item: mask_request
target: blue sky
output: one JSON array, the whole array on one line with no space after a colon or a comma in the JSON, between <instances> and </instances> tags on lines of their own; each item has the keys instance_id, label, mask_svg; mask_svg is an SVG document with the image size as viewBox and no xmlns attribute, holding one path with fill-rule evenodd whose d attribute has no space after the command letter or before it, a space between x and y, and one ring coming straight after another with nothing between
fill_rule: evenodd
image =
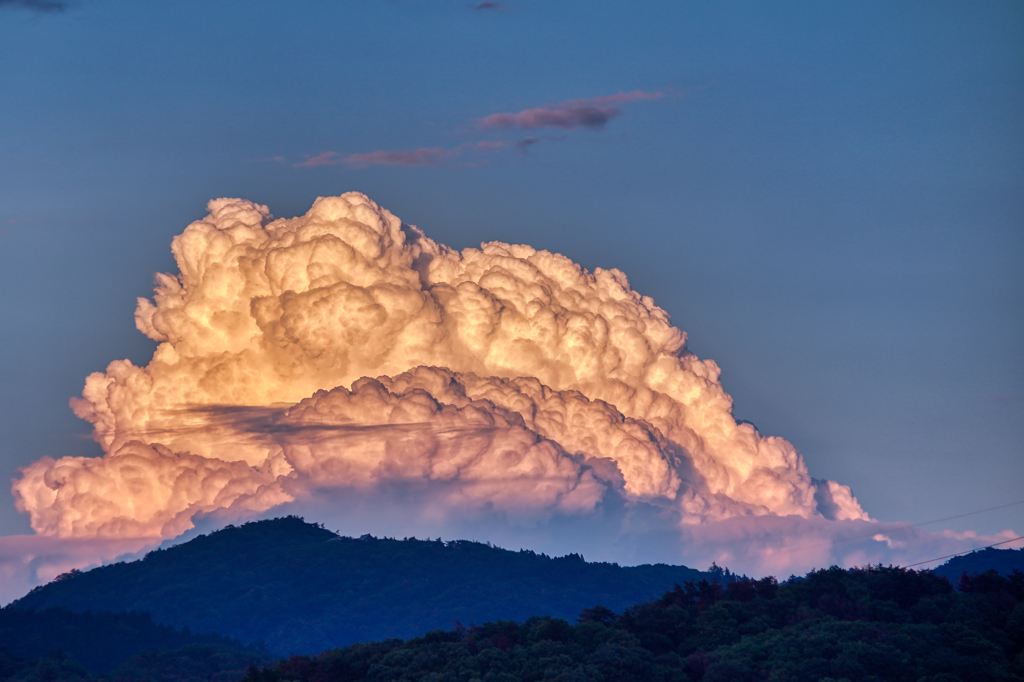
<instances>
[{"instance_id":1,"label":"blue sky","mask_svg":"<svg viewBox=\"0 0 1024 682\"><path fill-rule=\"evenodd\" d=\"M101 453L66 405L90 373L121 357L145 365L154 345L134 329L135 298L151 294L153 272L174 270L168 243L217 196L241 197L268 205L276 217L303 214L316 197L358 189L440 242L460 248L495 239L559 251L587 267L618 267L689 333L691 351L719 362L738 417L796 444L814 476L849 484L869 514L883 521L926 521L1018 501L1024 474L1024 209L1024 8L1018 3L715 3L501 2L490 8L454 1L134 3L105 0L53 3L0 1L0 467L9 478L38 458ZM1024 504L931 526L992 532L1024 528ZM486 126L486 117L535 109L568 113L565 125L534 128ZM29 532L12 502L0 505L0 535ZM583 106L614 108L602 125L571 118ZM615 102L598 99L635 92L663 95Z\"/></svg>"}]
</instances>

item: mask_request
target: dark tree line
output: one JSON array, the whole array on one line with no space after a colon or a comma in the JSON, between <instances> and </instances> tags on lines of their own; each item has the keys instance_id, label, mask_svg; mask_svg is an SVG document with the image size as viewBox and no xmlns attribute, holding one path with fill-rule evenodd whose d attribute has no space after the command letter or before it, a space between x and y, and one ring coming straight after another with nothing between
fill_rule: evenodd
<instances>
[{"instance_id":1,"label":"dark tree line","mask_svg":"<svg viewBox=\"0 0 1024 682\"><path fill-rule=\"evenodd\" d=\"M519 624L507 620L434 632L408 641L392 640L329 650L315 656L295 656L268 667L250 669L244 682L353 682L366 680L518 682L537 681L789 682L856 681L981 682L1024 680L1024 573L1001 576L994 571L963 579L955 590L943 576L892 567L876 566L860 569L827 568L780 584L773 578L737 580L725 585L704 580L683 582L656 600L628 608L619 615L601 605L583 611L574 625L558 618L536 617Z\"/></svg>"},{"instance_id":2,"label":"dark tree line","mask_svg":"<svg viewBox=\"0 0 1024 682\"><path fill-rule=\"evenodd\" d=\"M275 658L257 648L217 635L195 635L187 631L156 624L148 614L128 613L76 613L65 609L55 608L38 611L0 609L0 680L42 681L107 679L114 680L194 680L232 682L239 679L249 665L271 663Z\"/></svg>"}]
</instances>

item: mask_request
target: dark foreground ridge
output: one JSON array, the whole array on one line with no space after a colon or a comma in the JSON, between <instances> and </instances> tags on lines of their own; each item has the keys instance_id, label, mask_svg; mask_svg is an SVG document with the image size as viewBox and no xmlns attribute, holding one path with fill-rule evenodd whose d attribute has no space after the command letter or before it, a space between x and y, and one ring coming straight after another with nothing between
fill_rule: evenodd
<instances>
[{"instance_id":1,"label":"dark foreground ridge","mask_svg":"<svg viewBox=\"0 0 1024 682\"><path fill-rule=\"evenodd\" d=\"M600 607L583 611L575 624L552 618L532 618L523 623L495 622L476 627L433 632L407 642L394 640L327 651L315 657L293 657L266 668L251 668L244 682L315 682L480 680L484 682L596 681L635 682L1007 682L1024 679L1024 572L1005 577L993 571L964 579L956 591L944 577L900 568L878 566L848 570L833 567L779 584L772 578L736 580L725 586L704 581L675 587L658 600L635 606L618 615Z\"/></svg>"},{"instance_id":2,"label":"dark foreground ridge","mask_svg":"<svg viewBox=\"0 0 1024 682\"><path fill-rule=\"evenodd\" d=\"M249 646L219 635L193 635L189 631L156 624L148 614L128 613L77 613L59 608L36 611L5 608L0 611L0 680L83 680L98 675L127 680L142 679L158 680L167 671L174 671L177 680L238 680L252 664L270 664L276 659L258 647Z\"/></svg>"},{"instance_id":3,"label":"dark foreground ridge","mask_svg":"<svg viewBox=\"0 0 1024 682\"><path fill-rule=\"evenodd\" d=\"M535 615L574 619L584 607L600 604L617 611L660 596L675 583L709 578L727 582L735 577L725 572L705 573L682 566L652 565L625 567L607 563L589 563L577 555L555 558L529 551L510 551L475 542L345 538L294 516L227 528L174 547L149 553L143 560L68 574L14 602L9 609L67 608L73 611L148 611L156 622L203 633L219 633L248 643L263 642L276 654L311 653L356 642L413 637L434 629L493 620L523 621Z\"/></svg>"}]
</instances>

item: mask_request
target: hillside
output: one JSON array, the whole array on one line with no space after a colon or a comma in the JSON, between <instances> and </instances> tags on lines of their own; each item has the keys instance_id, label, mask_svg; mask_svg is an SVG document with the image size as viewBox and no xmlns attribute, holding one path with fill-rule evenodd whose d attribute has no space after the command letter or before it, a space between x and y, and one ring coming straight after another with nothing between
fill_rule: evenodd
<instances>
[{"instance_id":1,"label":"hillside","mask_svg":"<svg viewBox=\"0 0 1024 682\"><path fill-rule=\"evenodd\" d=\"M528 551L510 551L479 543L342 537L293 516L223 529L172 548L151 552L142 560L68 574L12 603L10 609L39 609L62 607L76 611L148 611L158 623L229 636L247 642L263 642L276 654L309 653L357 642L415 636L436 629L495 620L523 621L535 615L575 619L582 609L599 604L616 611L656 598L677 583L709 577L729 581L729 573L707 574L683 566L651 565L623 568L616 564L587 562L577 555L554 558Z\"/></svg>"},{"instance_id":2,"label":"hillside","mask_svg":"<svg viewBox=\"0 0 1024 682\"><path fill-rule=\"evenodd\" d=\"M990 570L994 570L1004 576L1009 575L1015 570L1024 571L1024 549L1015 550L1007 549L988 548L964 555L955 557L932 570L934 574L945 576L951 583L955 585L963 573L972 574L983 573Z\"/></svg>"},{"instance_id":3,"label":"hillside","mask_svg":"<svg viewBox=\"0 0 1024 682\"><path fill-rule=\"evenodd\" d=\"M406 642L394 640L326 651L316 657L293 657L262 669L251 669L243 682L266 682L483 680L497 682L531 682L543 680L603 680L619 682L821 682L851 680L870 682L1010 682L1024 679L1024 573L1004 577L994 572L976 576L965 591L956 591L942 576L900 568L873 566L847 570L833 567L777 584L773 578L735 580L724 587L702 581L676 587L657 600L635 606L618 615L602 609L587 610L576 623L550 618L533 618L522 623L494 622L476 628L436 631Z\"/></svg>"}]
</instances>

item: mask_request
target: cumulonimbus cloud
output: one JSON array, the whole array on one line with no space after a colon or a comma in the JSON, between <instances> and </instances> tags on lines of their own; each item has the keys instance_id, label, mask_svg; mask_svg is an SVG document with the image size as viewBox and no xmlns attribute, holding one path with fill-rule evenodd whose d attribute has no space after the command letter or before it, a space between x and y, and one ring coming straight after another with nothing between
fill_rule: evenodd
<instances>
[{"instance_id":1,"label":"cumulonimbus cloud","mask_svg":"<svg viewBox=\"0 0 1024 682\"><path fill-rule=\"evenodd\" d=\"M273 220L266 207L233 198L211 201L207 217L188 226L171 244L180 272L158 275L154 299L139 299L135 325L159 345L145 368L121 359L87 378L82 397L71 400L75 413L92 424L104 457L44 459L25 467L12 492L38 534L61 538L172 538L204 515L250 516L287 506L369 499L381 510L393 490L411 491L395 504L412 505L403 518L466 519L499 517L518 527L618 516L636 527L637 519L715 557L713 526L732 529L763 562L781 557L780 548L793 540L780 529L806 528L825 539L820 555L838 556L826 538L868 533L861 540L889 557L893 549L844 484L813 479L793 445L735 420L715 362L689 353L685 335L651 299L634 291L619 270L586 270L562 255L497 241L459 252L438 243L357 192L319 199L303 217ZM755 560L733 551L749 567Z\"/></svg>"},{"instance_id":2,"label":"cumulonimbus cloud","mask_svg":"<svg viewBox=\"0 0 1024 682\"><path fill-rule=\"evenodd\" d=\"M525 109L517 113L498 113L487 116L478 122L478 129L510 128L535 129L549 127L566 129L583 128L603 128L610 119L623 113L615 104L639 100L654 100L665 96L660 92L649 93L637 90L632 92L589 99L572 100Z\"/></svg>"}]
</instances>

